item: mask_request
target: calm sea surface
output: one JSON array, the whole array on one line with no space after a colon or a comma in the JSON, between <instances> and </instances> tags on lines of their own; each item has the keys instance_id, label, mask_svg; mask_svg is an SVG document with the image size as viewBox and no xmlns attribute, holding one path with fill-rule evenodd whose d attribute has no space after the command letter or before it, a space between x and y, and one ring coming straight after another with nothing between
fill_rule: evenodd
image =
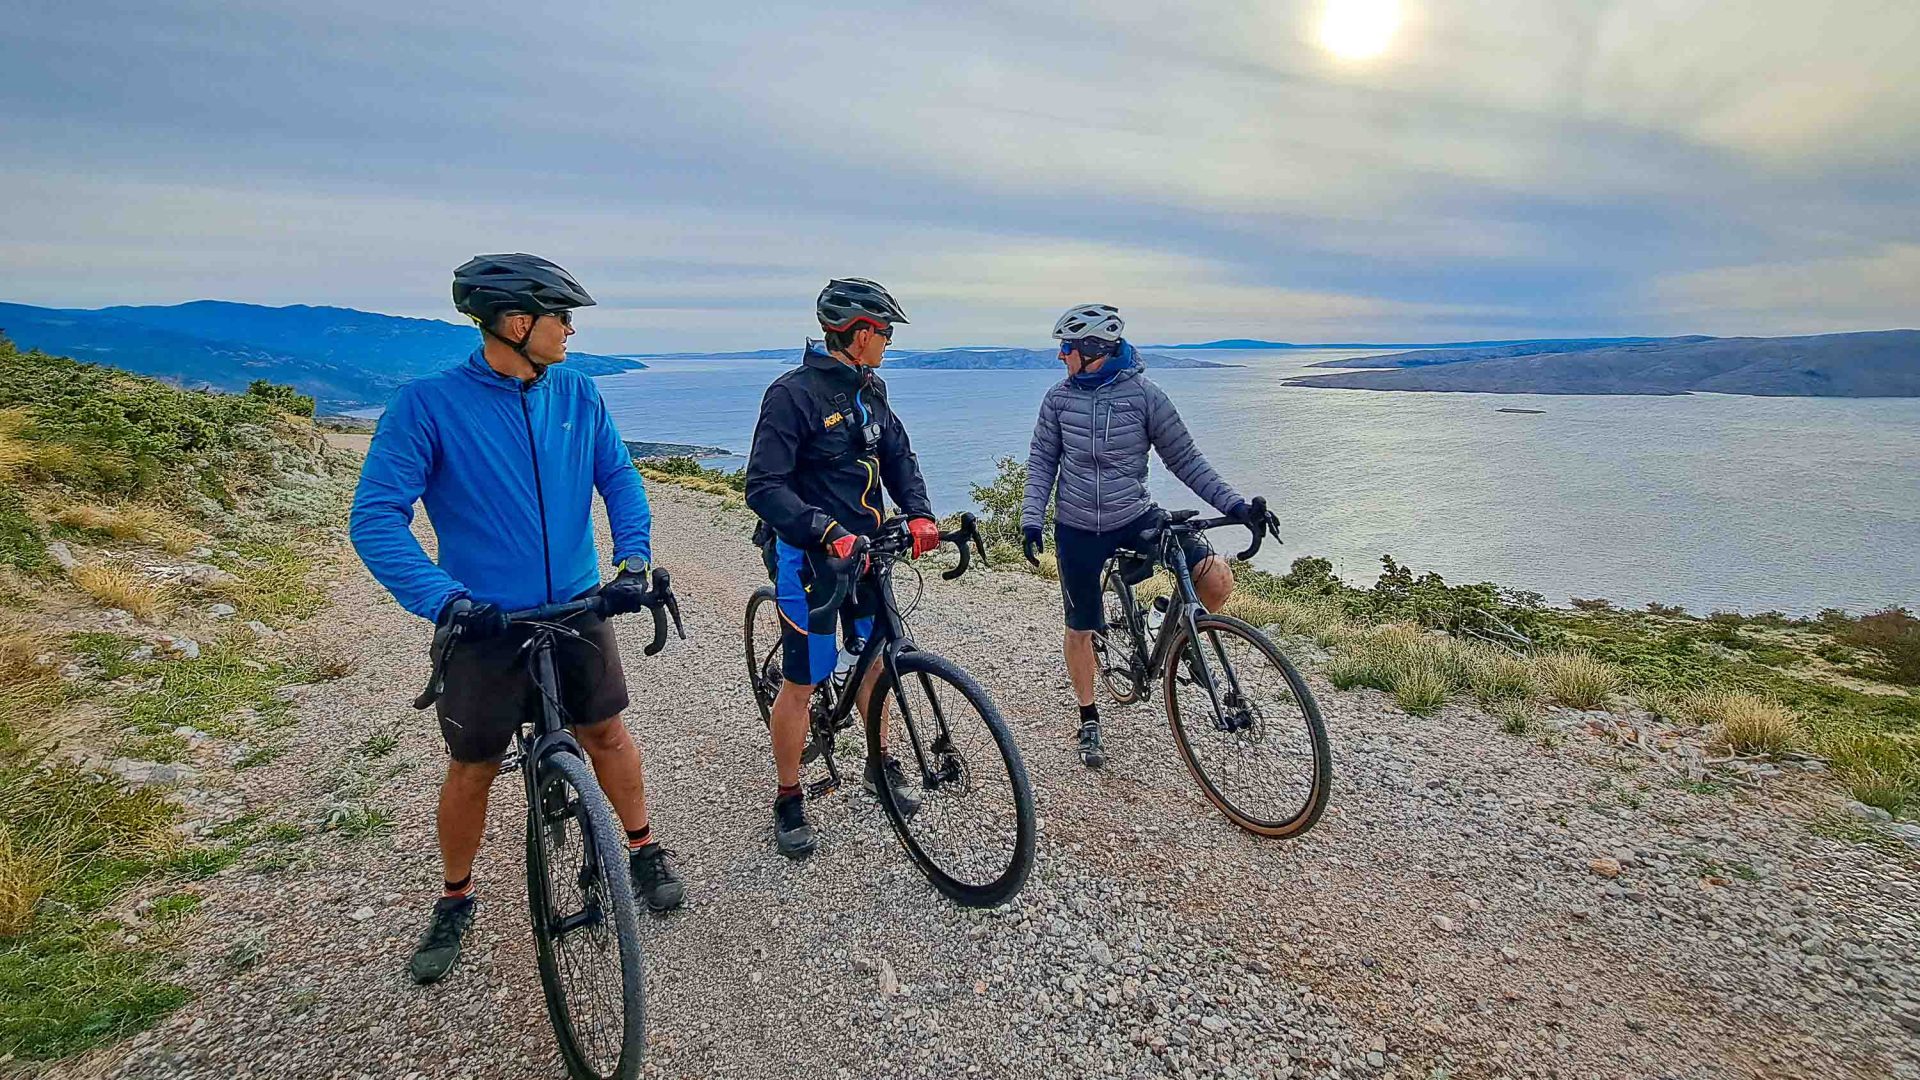
<instances>
[{"instance_id":1,"label":"calm sea surface","mask_svg":"<svg viewBox=\"0 0 1920 1080\"><path fill-rule=\"evenodd\" d=\"M1456 582L1486 580L1540 591L1557 604L1572 596L1680 603L1692 610L1868 611L1896 603L1920 609L1920 399L1764 398L1720 395L1589 397L1383 392L1285 387L1282 380L1319 361L1356 353L1291 351L1190 353L1239 368L1149 371L1169 393L1211 461L1240 491L1267 496L1282 520L1286 545L1263 552L1258 562L1273 570L1302 555L1326 556L1349 581L1370 583L1383 553ZM1039 402L1055 371L900 371L886 372L896 409L906 422L937 507L944 513L970 504L968 485L990 479L999 456L1025 456ZM665 360L599 382L626 438L717 445L745 453L764 385L786 368L778 361ZM1151 484L1162 506L1200 505L1154 460ZM1241 542L1245 533L1220 532L1219 547ZM1501 413L1502 408L1544 410L1539 416ZM736 457L710 463L730 469L745 463Z\"/></svg>"}]
</instances>

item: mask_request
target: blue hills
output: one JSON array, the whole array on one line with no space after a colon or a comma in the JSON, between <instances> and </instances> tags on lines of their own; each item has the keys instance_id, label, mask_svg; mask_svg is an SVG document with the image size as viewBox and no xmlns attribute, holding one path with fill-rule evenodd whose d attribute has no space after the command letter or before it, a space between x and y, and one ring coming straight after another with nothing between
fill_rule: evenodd
<instances>
[{"instance_id":1,"label":"blue hills","mask_svg":"<svg viewBox=\"0 0 1920 1080\"><path fill-rule=\"evenodd\" d=\"M97 309L60 309L0 303L0 328L19 346L152 376L186 387L238 391L257 378L289 385L315 398L323 414L381 405L402 382L449 365L471 352L479 338L471 325L385 315L338 307L294 306L276 307L208 300L165 306L120 306ZM571 352L566 363L593 376L646 367L639 360Z\"/></svg>"}]
</instances>

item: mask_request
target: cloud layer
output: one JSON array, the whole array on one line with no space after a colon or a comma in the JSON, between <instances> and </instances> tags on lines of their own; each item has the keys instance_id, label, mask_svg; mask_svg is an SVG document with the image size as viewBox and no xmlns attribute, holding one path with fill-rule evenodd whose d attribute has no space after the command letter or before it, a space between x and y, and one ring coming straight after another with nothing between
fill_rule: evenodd
<instances>
[{"instance_id":1,"label":"cloud layer","mask_svg":"<svg viewBox=\"0 0 1920 1080\"><path fill-rule=\"evenodd\" d=\"M599 350L777 345L807 332L812 294L827 275L860 274L888 282L914 315L913 345L1034 341L1066 304L1095 297L1124 306L1143 341L1216 336L1405 340L1556 333L1766 333L1915 326L1920 292L1920 82L1908 74L1920 33L1920 4L1515 0L1466 5L1402 0L1403 23L1386 55L1342 62L1314 44L1323 4L1168 2L651 6L589 1L550 11L494 2L253 6L29 1L0 42L0 299L71 306L216 297L271 303L332 303L445 318L448 270L477 250L534 250L566 263L602 301L580 343Z\"/></svg>"}]
</instances>

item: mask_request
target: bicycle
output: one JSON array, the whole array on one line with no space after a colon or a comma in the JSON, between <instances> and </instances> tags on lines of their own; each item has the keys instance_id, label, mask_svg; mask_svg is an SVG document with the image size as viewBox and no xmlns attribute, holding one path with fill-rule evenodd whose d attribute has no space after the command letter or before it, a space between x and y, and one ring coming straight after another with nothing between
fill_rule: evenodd
<instances>
[{"instance_id":1,"label":"bicycle","mask_svg":"<svg viewBox=\"0 0 1920 1080\"><path fill-rule=\"evenodd\" d=\"M567 729L554 660L555 641L561 636L582 639L566 622L583 613L606 617L603 597L595 596L508 613L509 623L533 628L520 652L542 696L539 713L524 720L502 768L518 765L526 793L528 899L545 1001L568 1075L576 1080L629 1080L638 1074L644 1054L644 962L640 947L637 908L629 875L626 836L580 745ZM656 655L665 644L667 615L681 639L686 637L667 570L654 569L649 600L655 631L643 654ZM461 635L457 624L435 630L431 681L413 705L420 710L432 704L444 689L444 662Z\"/></svg>"},{"instance_id":2,"label":"bicycle","mask_svg":"<svg viewBox=\"0 0 1920 1080\"><path fill-rule=\"evenodd\" d=\"M1235 617L1207 612L1198 599L1182 540L1215 528L1243 524L1253 531L1252 545L1235 559L1250 560L1268 533L1280 539L1262 500L1256 500L1252 524L1227 517L1198 520L1198 510L1181 510L1164 516L1147 553L1122 552L1103 567L1102 601L1106 624L1093 643L1104 686L1115 701L1125 704L1143 699L1156 677L1162 679L1166 711L1177 748L1204 795L1234 824L1261 837L1294 836L1311 828L1325 808L1331 784L1331 763L1324 723L1314 696L1294 666L1260 630ZM1157 565L1172 570L1173 588L1157 628L1151 627L1132 587L1152 575Z\"/></svg>"},{"instance_id":3,"label":"bicycle","mask_svg":"<svg viewBox=\"0 0 1920 1080\"><path fill-rule=\"evenodd\" d=\"M918 811L902 811L889 784L878 784L878 798L906 852L938 891L963 906L990 907L1010 899L1023 885L1034 859L1036 827L1031 789L1022 758L997 707L976 681L953 662L916 647L902 612L893 587L893 567L912 550L904 519L895 517L872 538L860 537L847 559L824 558L821 576L809 590L825 588L825 601L810 607L813 620L838 611L855 588L872 588L877 599L872 635L858 646L858 659L845 679L822 679L810 702L810 732L802 763L824 762L827 778L807 785L809 799L837 790L844 779L834 754L840 733L851 725L859 690L875 663L881 666L864 718L867 753L874 757L883 745L903 746L903 769L921 785ZM745 652L750 680L763 722L770 727L773 702L782 686L780 620L775 590L770 584L754 591L745 610ZM985 564L985 551L972 514L963 514L960 527L939 537L959 547L959 564L941 577L954 580L971 568L970 542Z\"/></svg>"}]
</instances>

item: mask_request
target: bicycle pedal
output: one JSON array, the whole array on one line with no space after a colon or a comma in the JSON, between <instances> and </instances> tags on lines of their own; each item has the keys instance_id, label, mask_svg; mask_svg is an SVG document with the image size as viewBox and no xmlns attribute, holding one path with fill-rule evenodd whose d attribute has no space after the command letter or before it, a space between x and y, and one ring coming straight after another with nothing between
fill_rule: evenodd
<instances>
[{"instance_id":1,"label":"bicycle pedal","mask_svg":"<svg viewBox=\"0 0 1920 1080\"><path fill-rule=\"evenodd\" d=\"M808 799L816 799L835 792L841 786L832 777L808 783L805 788L805 794Z\"/></svg>"}]
</instances>

